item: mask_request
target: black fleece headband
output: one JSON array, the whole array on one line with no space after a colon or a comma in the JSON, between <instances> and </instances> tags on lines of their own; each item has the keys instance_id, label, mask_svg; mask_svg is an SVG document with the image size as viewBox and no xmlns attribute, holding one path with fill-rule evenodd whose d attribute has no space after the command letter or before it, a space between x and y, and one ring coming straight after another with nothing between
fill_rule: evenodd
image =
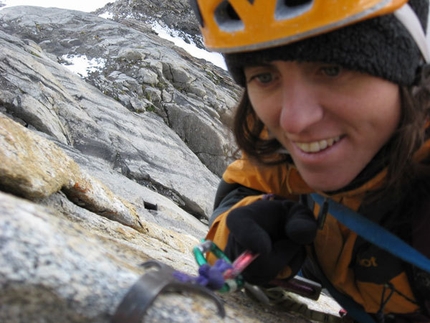
<instances>
[{"instance_id":1,"label":"black fleece headband","mask_svg":"<svg viewBox=\"0 0 430 323\"><path fill-rule=\"evenodd\" d=\"M224 55L228 69L235 81L242 86L246 85L242 67L268 62L275 60L320 62L339 65L349 69L367 73L391 81L400 85L410 85L414 83L417 72L421 64L421 55L417 46L407 30L394 16L391 14L371 19L324 34L287 45L257 51L228 54ZM410 0L409 4L419 18L424 30L427 28L428 0Z\"/></svg>"}]
</instances>

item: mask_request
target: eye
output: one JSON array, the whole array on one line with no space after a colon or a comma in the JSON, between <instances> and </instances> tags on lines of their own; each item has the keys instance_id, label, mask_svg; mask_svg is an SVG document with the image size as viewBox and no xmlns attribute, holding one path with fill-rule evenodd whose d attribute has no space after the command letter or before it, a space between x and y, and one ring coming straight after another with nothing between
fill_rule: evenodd
<instances>
[{"instance_id":1,"label":"eye","mask_svg":"<svg viewBox=\"0 0 430 323\"><path fill-rule=\"evenodd\" d=\"M324 66L320 68L320 72L325 75L331 77L335 77L339 75L342 71L342 67L337 65L330 65L328 66Z\"/></svg>"},{"instance_id":2,"label":"eye","mask_svg":"<svg viewBox=\"0 0 430 323\"><path fill-rule=\"evenodd\" d=\"M247 83L256 82L261 85L267 85L273 82L276 78L273 72L267 71L246 71L245 69L246 80L247 78Z\"/></svg>"},{"instance_id":3,"label":"eye","mask_svg":"<svg viewBox=\"0 0 430 323\"><path fill-rule=\"evenodd\" d=\"M274 78L272 74L270 73L263 73L256 75L252 77L252 79L256 79L259 82L263 84L266 84L271 82Z\"/></svg>"},{"instance_id":4,"label":"eye","mask_svg":"<svg viewBox=\"0 0 430 323\"><path fill-rule=\"evenodd\" d=\"M244 73L246 78L246 82L250 85L252 84L259 87L266 87L271 86L276 83L280 79L280 74L278 70L274 66L265 64L263 65L253 66L249 66L244 68Z\"/></svg>"}]
</instances>

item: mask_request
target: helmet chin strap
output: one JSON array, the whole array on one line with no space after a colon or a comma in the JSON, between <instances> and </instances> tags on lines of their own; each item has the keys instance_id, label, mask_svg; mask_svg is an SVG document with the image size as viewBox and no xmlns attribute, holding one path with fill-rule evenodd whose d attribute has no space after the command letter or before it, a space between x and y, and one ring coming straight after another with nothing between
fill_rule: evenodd
<instances>
[{"instance_id":1,"label":"helmet chin strap","mask_svg":"<svg viewBox=\"0 0 430 323\"><path fill-rule=\"evenodd\" d=\"M424 31L417 16L410 6L407 3L393 13L396 18L400 21L409 32L412 37L420 50L423 58L426 64L430 64L430 51L428 42Z\"/></svg>"}]
</instances>

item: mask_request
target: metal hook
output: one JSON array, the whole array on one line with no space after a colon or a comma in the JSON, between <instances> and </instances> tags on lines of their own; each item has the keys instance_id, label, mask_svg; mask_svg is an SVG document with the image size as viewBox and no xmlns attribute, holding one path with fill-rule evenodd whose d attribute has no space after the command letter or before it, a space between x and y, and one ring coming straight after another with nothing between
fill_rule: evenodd
<instances>
[{"instance_id":1,"label":"metal hook","mask_svg":"<svg viewBox=\"0 0 430 323\"><path fill-rule=\"evenodd\" d=\"M139 279L129 290L122 300L112 318L111 323L121 323L125 322L132 323L141 323L144 316L147 310L155 300L160 293L169 291L170 292L175 291L179 292L183 291L194 292L211 299L215 302L220 317L224 318L226 314L224 307L220 299L210 290L198 284L186 283L178 281L174 276L175 271L172 267L157 261L152 260L142 264L142 267L149 269L151 267L156 269L148 272L143 275Z\"/></svg>"}]
</instances>

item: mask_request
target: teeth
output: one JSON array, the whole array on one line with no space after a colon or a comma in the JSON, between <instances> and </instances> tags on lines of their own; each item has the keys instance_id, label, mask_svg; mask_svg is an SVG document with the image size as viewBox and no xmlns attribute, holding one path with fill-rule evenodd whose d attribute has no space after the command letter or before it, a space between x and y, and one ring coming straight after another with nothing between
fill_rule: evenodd
<instances>
[{"instance_id":1,"label":"teeth","mask_svg":"<svg viewBox=\"0 0 430 323\"><path fill-rule=\"evenodd\" d=\"M336 137L332 138L314 142L308 143L302 143L296 142L296 144L299 148L301 150L307 153L315 153L323 150L331 146L335 143L340 140L340 135Z\"/></svg>"}]
</instances>

